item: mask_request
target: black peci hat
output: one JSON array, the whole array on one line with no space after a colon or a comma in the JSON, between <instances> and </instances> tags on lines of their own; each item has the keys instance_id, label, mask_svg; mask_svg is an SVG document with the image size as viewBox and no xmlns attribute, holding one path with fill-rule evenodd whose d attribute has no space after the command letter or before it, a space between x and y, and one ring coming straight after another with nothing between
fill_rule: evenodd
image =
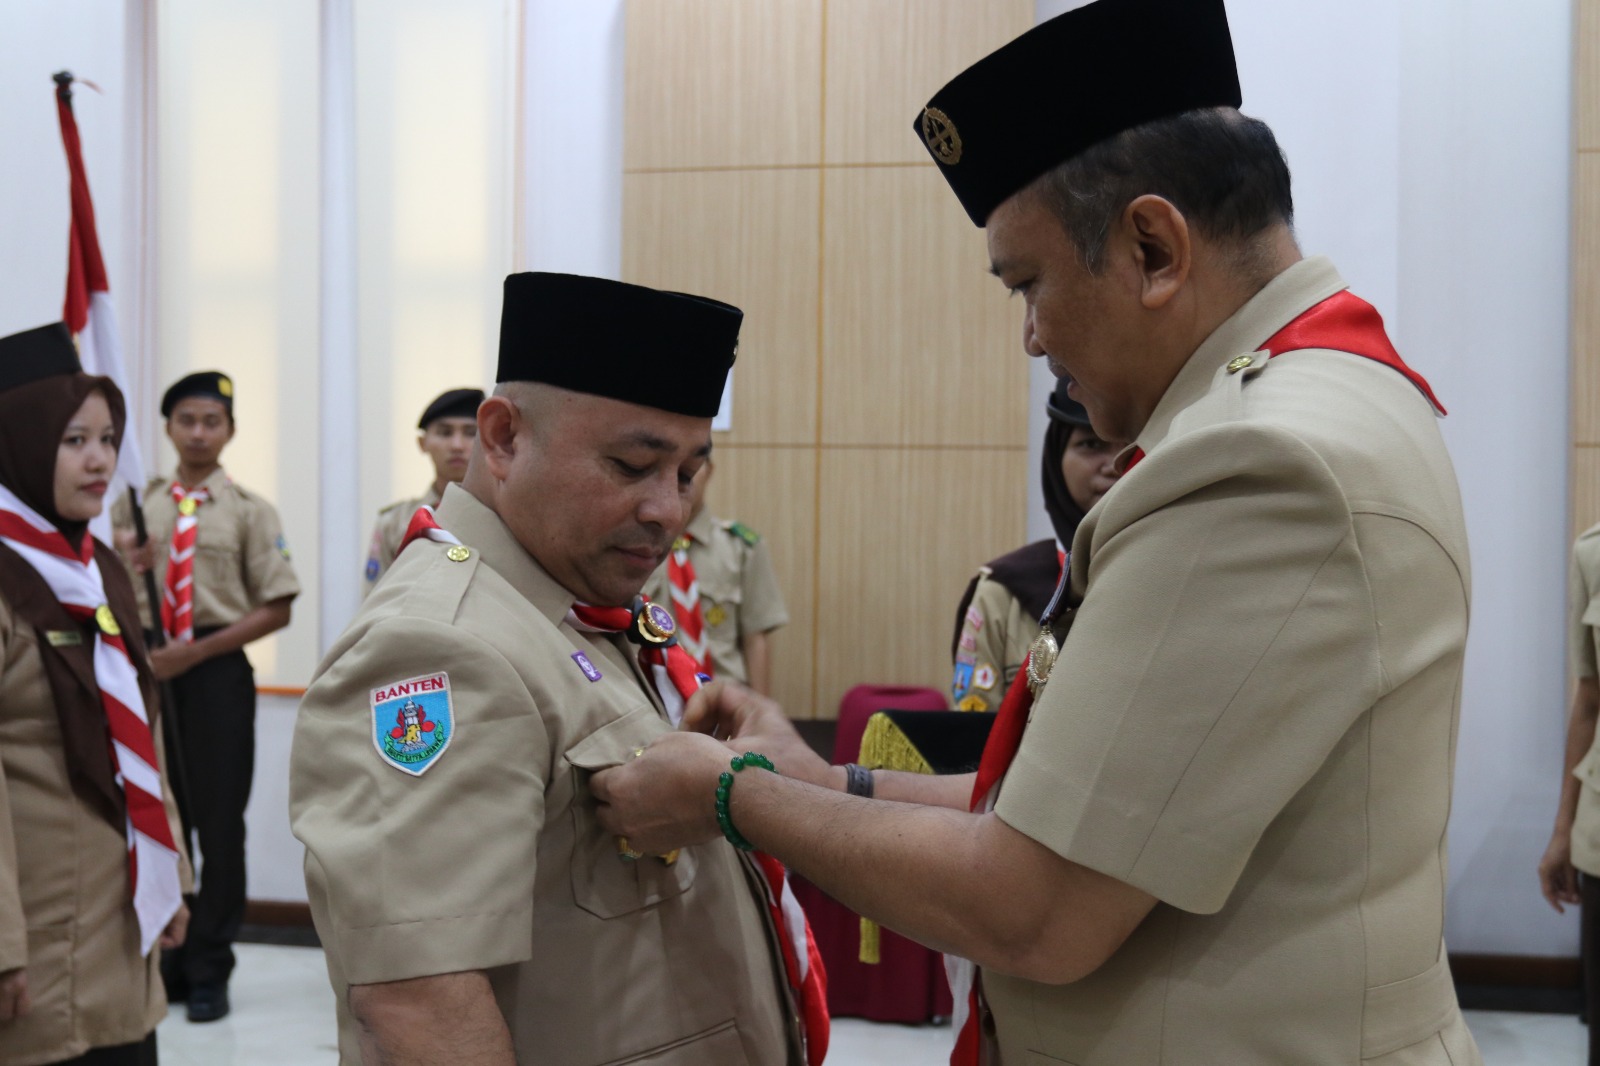
<instances>
[{"instance_id":1,"label":"black peci hat","mask_svg":"<svg viewBox=\"0 0 1600 1066\"><path fill-rule=\"evenodd\" d=\"M198 397L220 401L226 409L231 419L233 412L234 387L230 377L220 372L207 371L190 374L178 380L163 395L160 407L162 418L169 418L178 402L191 397Z\"/></svg>"},{"instance_id":2,"label":"black peci hat","mask_svg":"<svg viewBox=\"0 0 1600 1066\"><path fill-rule=\"evenodd\" d=\"M433 421L443 418L474 418L477 410L484 400L484 391L477 389L453 389L440 394L427 407L418 422L418 430L426 430Z\"/></svg>"},{"instance_id":3,"label":"black peci hat","mask_svg":"<svg viewBox=\"0 0 1600 1066\"><path fill-rule=\"evenodd\" d=\"M74 374L81 370L80 359L66 323L57 322L0 338L0 392L52 376Z\"/></svg>"},{"instance_id":4,"label":"black peci hat","mask_svg":"<svg viewBox=\"0 0 1600 1066\"><path fill-rule=\"evenodd\" d=\"M1088 414L1082 404L1068 396L1067 390L1070 379L1061 377L1047 400L1047 414L1052 421L1092 429Z\"/></svg>"},{"instance_id":5,"label":"black peci hat","mask_svg":"<svg viewBox=\"0 0 1600 1066\"><path fill-rule=\"evenodd\" d=\"M736 353L742 313L737 307L709 299L598 278L552 273L518 273L505 279L497 382L530 381L697 417L714 417Z\"/></svg>"},{"instance_id":6,"label":"black peci hat","mask_svg":"<svg viewBox=\"0 0 1600 1066\"><path fill-rule=\"evenodd\" d=\"M937 92L914 122L915 129L972 221L981 228L996 207L1047 171L1098 142L1139 125L1195 109L1240 106L1242 100L1223 0L1099 0L1040 24L968 68Z\"/></svg>"}]
</instances>

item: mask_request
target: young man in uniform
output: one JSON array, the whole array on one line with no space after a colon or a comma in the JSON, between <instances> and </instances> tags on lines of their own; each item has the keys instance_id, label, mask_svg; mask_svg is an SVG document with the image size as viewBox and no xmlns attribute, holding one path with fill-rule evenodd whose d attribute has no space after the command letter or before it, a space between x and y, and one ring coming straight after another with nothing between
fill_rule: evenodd
<instances>
[{"instance_id":1,"label":"young man in uniform","mask_svg":"<svg viewBox=\"0 0 1600 1066\"><path fill-rule=\"evenodd\" d=\"M759 534L741 523L712 517L703 500L714 468L709 456L690 487L691 515L683 533L675 541L668 560L645 587L650 600L670 605L678 625L679 642L708 676L738 681L765 695L771 695L771 632L788 623L788 615L765 543Z\"/></svg>"},{"instance_id":2,"label":"young man in uniform","mask_svg":"<svg viewBox=\"0 0 1600 1066\"><path fill-rule=\"evenodd\" d=\"M432 461L434 477L427 490L418 497L393 503L380 511L373 533L364 573L363 595L368 594L393 561L411 517L420 506L437 507L447 484L460 482L465 475L476 432L476 411L485 394L479 389L452 389L441 394L428 405L418 423L418 449Z\"/></svg>"},{"instance_id":3,"label":"young man in uniform","mask_svg":"<svg viewBox=\"0 0 1600 1066\"><path fill-rule=\"evenodd\" d=\"M243 649L248 644L287 626L299 587L274 505L228 478L219 458L234 435L234 386L228 375L210 371L187 375L169 388L160 403L167 434L179 454L174 477L154 479L146 486L142 504L149 541L142 550L132 547L132 518L125 500L112 512L118 543L131 563L143 617L164 633L165 643L149 653L156 677L171 683L175 727L167 730L168 745L181 741L181 773L173 780L186 834L199 837L200 882L187 942L162 962L170 999L187 1001L187 1018L197 1022L217 1020L230 1012L227 986L235 961L231 945L243 920L246 888L244 815L253 775L256 696L253 669ZM152 569L162 601L152 614L141 573Z\"/></svg>"},{"instance_id":4,"label":"young man in uniform","mask_svg":"<svg viewBox=\"0 0 1600 1066\"><path fill-rule=\"evenodd\" d=\"M436 513L417 513L392 570L321 665L299 711L291 767L291 826L306 846L307 890L337 996L342 1062L584 1063L643 1061L799 1066L826 1051L825 1017L813 1026L821 973L790 953L774 921L783 885L724 843L643 854L599 826L587 784L594 771L626 761L675 725L695 670L672 640L671 614L637 596L688 519L688 488L710 450L710 424L733 360L742 312L716 301L568 274L517 274L506 279L497 390L477 411L479 435L464 482L447 487Z\"/></svg>"},{"instance_id":5,"label":"young man in uniform","mask_svg":"<svg viewBox=\"0 0 1600 1066\"><path fill-rule=\"evenodd\" d=\"M971 219L985 228L993 272L1024 301L1024 349L1049 361L1104 439L1132 441L1119 483L1077 529L1068 566L1070 585L998 714L977 775L942 778L831 769L808 752L770 700L714 682L685 719L775 761L783 774L745 770L722 788L730 747L696 732L675 733L592 783L605 825L654 850L731 831L768 851L856 912L982 967L959 982L956 1062L1069 1062L1085 1066L1209 1066L1220 1063L1480 1064L1457 1004L1444 950L1445 845L1468 613L1467 546L1459 496L1431 392L1388 343L1377 311L1348 291L1330 261L1302 256L1293 238L1289 172L1268 128L1244 116L1222 0L1098 0L1039 26L955 78L918 115L916 129Z\"/></svg>"}]
</instances>

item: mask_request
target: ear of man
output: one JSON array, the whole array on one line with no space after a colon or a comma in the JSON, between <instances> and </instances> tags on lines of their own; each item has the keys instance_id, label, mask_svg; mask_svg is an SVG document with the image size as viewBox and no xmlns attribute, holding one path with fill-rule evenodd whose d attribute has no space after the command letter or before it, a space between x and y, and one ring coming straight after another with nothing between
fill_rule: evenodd
<instances>
[{"instance_id":1,"label":"ear of man","mask_svg":"<svg viewBox=\"0 0 1600 1066\"><path fill-rule=\"evenodd\" d=\"M1141 302L1147 310L1158 310L1166 306L1183 288L1192 268L1194 251L1190 228L1181 211L1164 197L1145 195L1135 198L1123 212L1123 225L1131 256L1139 277Z\"/></svg>"}]
</instances>

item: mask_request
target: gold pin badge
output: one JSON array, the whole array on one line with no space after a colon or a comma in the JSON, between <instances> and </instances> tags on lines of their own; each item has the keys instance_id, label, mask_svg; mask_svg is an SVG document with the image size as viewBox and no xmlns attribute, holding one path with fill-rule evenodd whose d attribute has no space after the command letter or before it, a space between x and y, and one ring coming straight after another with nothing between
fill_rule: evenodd
<instances>
[{"instance_id":1,"label":"gold pin badge","mask_svg":"<svg viewBox=\"0 0 1600 1066\"><path fill-rule=\"evenodd\" d=\"M178 503L178 510L180 514L186 517L193 516L196 512L198 506L194 498L186 497Z\"/></svg>"},{"instance_id":2,"label":"gold pin badge","mask_svg":"<svg viewBox=\"0 0 1600 1066\"><path fill-rule=\"evenodd\" d=\"M618 836L615 838L619 858L624 861L632 862L644 857L643 853L632 849L626 836Z\"/></svg>"},{"instance_id":3,"label":"gold pin badge","mask_svg":"<svg viewBox=\"0 0 1600 1066\"><path fill-rule=\"evenodd\" d=\"M673 850L658 857L665 866L673 866L679 857L681 849L673 849Z\"/></svg>"},{"instance_id":4,"label":"gold pin badge","mask_svg":"<svg viewBox=\"0 0 1600 1066\"><path fill-rule=\"evenodd\" d=\"M675 635L676 625L670 613L659 604L650 603L644 605L638 612L635 623L637 631L644 640L651 644L658 645L666 644Z\"/></svg>"},{"instance_id":5,"label":"gold pin badge","mask_svg":"<svg viewBox=\"0 0 1600 1066\"><path fill-rule=\"evenodd\" d=\"M463 562L468 560L471 556L471 550L463 545L454 545L447 549L445 554L447 559L453 562Z\"/></svg>"},{"instance_id":6,"label":"gold pin badge","mask_svg":"<svg viewBox=\"0 0 1600 1066\"><path fill-rule=\"evenodd\" d=\"M672 549L675 552L688 550L691 544L690 538L683 536L676 539L673 544Z\"/></svg>"},{"instance_id":7,"label":"gold pin badge","mask_svg":"<svg viewBox=\"0 0 1600 1066\"><path fill-rule=\"evenodd\" d=\"M1234 374L1254 366L1254 358L1249 355L1242 355L1235 358L1227 364L1227 370L1229 374Z\"/></svg>"},{"instance_id":8,"label":"gold pin badge","mask_svg":"<svg viewBox=\"0 0 1600 1066\"><path fill-rule=\"evenodd\" d=\"M928 148L940 162L946 165L955 165L962 158L963 144L955 125L943 111L930 106L925 108L921 118L921 131Z\"/></svg>"},{"instance_id":9,"label":"gold pin badge","mask_svg":"<svg viewBox=\"0 0 1600 1066\"><path fill-rule=\"evenodd\" d=\"M705 612L705 620L708 625L715 627L722 625L727 619L727 611L719 604L714 604Z\"/></svg>"},{"instance_id":10,"label":"gold pin badge","mask_svg":"<svg viewBox=\"0 0 1600 1066\"><path fill-rule=\"evenodd\" d=\"M121 630L109 605L103 604L96 608L94 615L97 624L102 633L109 636L121 636Z\"/></svg>"},{"instance_id":11,"label":"gold pin badge","mask_svg":"<svg viewBox=\"0 0 1600 1066\"><path fill-rule=\"evenodd\" d=\"M1036 698L1046 683L1059 653L1059 645L1053 632L1047 625L1031 645L1027 665L1027 682L1032 693Z\"/></svg>"}]
</instances>

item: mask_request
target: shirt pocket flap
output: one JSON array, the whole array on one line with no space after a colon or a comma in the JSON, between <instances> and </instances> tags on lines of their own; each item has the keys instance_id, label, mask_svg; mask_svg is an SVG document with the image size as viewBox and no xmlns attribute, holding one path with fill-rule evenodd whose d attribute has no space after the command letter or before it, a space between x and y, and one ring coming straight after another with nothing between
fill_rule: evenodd
<instances>
[{"instance_id":1,"label":"shirt pocket flap","mask_svg":"<svg viewBox=\"0 0 1600 1066\"><path fill-rule=\"evenodd\" d=\"M696 864L693 849L684 848L669 861L660 856L647 856L631 861L621 857L620 842L601 826L596 815L596 803L588 785L592 773L625 763L655 738L672 729L652 708L637 708L601 727L567 750L564 757L573 769L573 841L570 868L571 885L576 905L598 918L607 919L623 916L684 894L694 882Z\"/></svg>"}]
</instances>

